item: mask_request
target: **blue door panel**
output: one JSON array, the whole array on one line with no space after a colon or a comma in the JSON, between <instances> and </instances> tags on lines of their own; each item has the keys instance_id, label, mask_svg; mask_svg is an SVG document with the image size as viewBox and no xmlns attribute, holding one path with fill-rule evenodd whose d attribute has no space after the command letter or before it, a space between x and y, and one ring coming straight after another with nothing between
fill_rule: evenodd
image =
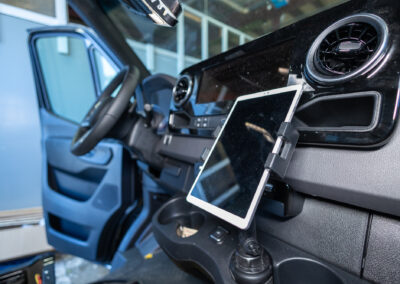
<instances>
[{"instance_id":1,"label":"blue door panel","mask_svg":"<svg viewBox=\"0 0 400 284\"><path fill-rule=\"evenodd\" d=\"M78 128L77 124L66 119L80 120L75 113L78 108L81 116L85 111L85 107L91 104L88 100L99 95L102 89L96 80L101 72L95 63L93 57L95 53L102 58L107 60L116 73L122 67L121 63L111 59L116 58L93 33L82 26L65 26L61 27L48 27L30 31L29 45L38 98L41 124L42 174L42 202L48 243L60 251L98 262L109 262L118 245L119 234L123 234L123 222L130 219L129 210L134 204L134 165L127 163L127 156L121 145L111 140L102 142L88 154L80 157L74 156L70 151L70 143ZM80 96L87 93L85 98ZM67 51L63 47L67 46Z\"/></svg>"},{"instance_id":2,"label":"blue door panel","mask_svg":"<svg viewBox=\"0 0 400 284\"><path fill-rule=\"evenodd\" d=\"M76 124L69 122L41 109L43 164L43 185L42 198L46 227L47 238L50 245L61 251L95 261L102 261L100 250L106 250L107 243L102 243L102 239L107 232L107 226L115 229L115 225L109 223L119 215L122 214L121 210L125 205L123 198L122 170L123 149L120 144L113 142L101 142L93 151L82 157L76 157L70 151L71 140L77 128ZM113 233L111 228L109 233Z\"/></svg>"}]
</instances>

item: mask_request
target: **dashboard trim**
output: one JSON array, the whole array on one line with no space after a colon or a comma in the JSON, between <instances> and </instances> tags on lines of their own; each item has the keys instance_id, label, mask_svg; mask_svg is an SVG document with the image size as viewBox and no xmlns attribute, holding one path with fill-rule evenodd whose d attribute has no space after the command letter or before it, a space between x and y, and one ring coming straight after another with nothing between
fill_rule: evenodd
<instances>
[{"instance_id":1,"label":"dashboard trim","mask_svg":"<svg viewBox=\"0 0 400 284\"><path fill-rule=\"evenodd\" d=\"M344 18L327 27L316 39L313 43L307 54L305 70L312 80L324 85L328 85L342 83L364 74L379 64L386 54L388 49L389 41L389 30L385 21L380 17L374 14L366 13L359 14L353 15ZM358 69L344 75L334 76L329 76L321 74L315 67L314 64L316 53L321 43L326 37L330 33L334 30L342 26L354 22L364 22L373 25L381 34L382 39L377 50L371 58L362 66Z\"/></svg>"}]
</instances>

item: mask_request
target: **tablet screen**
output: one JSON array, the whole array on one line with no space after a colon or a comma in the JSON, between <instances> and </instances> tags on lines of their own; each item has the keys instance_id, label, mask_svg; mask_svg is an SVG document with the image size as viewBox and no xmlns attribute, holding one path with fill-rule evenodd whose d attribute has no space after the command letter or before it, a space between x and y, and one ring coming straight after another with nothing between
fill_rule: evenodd
<instances>
[{"instance_id":1,"label":"tablet screen","mask_svg":"<svg viewBox=\"0 0 400 284\"><path fill-rule=\"evenodd\" d=\"M245 218L247 214L265 169L264 165L268 156L274 148L280 126L286 119L298 90L292 90L274 94L266 92L261 94L243 96L236 101L220 133L189 194L196 199L205 202L241 218Z\"/></svg>"}]
</instances>

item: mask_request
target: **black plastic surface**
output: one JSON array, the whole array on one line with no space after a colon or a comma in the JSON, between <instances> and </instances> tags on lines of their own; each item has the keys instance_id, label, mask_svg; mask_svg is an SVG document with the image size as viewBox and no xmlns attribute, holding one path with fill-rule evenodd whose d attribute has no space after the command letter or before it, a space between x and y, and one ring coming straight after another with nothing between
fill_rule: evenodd
<instances>
[{"instance_id":1,"label":"black plastic surface","mask_svg":"<svg viewBox=\"0 0 400 284\"><path fill-rule=\"evenodd\" d=\"M340 129L303 129L300 133L300 143L336 146L367 147L375 147L386 143L389 139L398 117L396 110L396 99L399 82L398 72L400 63L398 49L400 23L398 17L400 6L400 2L388 0L353 0L328 10L266 35L246 44L235 48L183 70L181 74L188 74L194 78L194 88L192 97L183 108L197 116L209 114L220 114L227 113L232 105L228 102L215 102L197 105L197 98L202 96L199 86L208 67L221 68L232 65L237 60L275 46L283 45L285 41L295 39L295 44L292 51L289 77L301 77L304 73L304 67L307 53L316 37L333 23L347 16L359 13L370 13L378 15L387 23L389 30L389 39L388 53L377 67L348 82L337 85L324 86L308 80L314 90L303 96L300 105L307 103L319 98L338 94L374 91L381 93L382 97L382 102L377 124L366 131L351 131ZM341 121L340 126L354 126L352 120L346 124ZM281 52L279 48L274 56L279 57ZM244 72L249 70L246 66L242 66ZM255 61L250 65L256 65L259 61ZM260 79L260 83L264 83L264 79ZM172 111L177 109L171 106ZM331 126L336 124L330 121Z\"/></svg>"},{"instance_id":2,"label":"black plastic surface","mask_svg":"<svg viewBox=\"0 0 400 284\"><path fill-rule=\"evenodd\" d=\"M400 179L400 150L400 138L399 125L397 125L391 141L383 147L375 150L364 151L345 149L332 149L312 147L297 147L294 154L285 179L296 191L353 205L397 216L400 216L400 193L399 189Z\"/></svg>"},{"instance_id":3,"label":"black plastic surface","mask_svg":"<svg viewBox=\"0 0 400 284\"><path fill-rule=\"evenodd\" d=\"M363 276L368 280L378 283L396 284L400 282L400 219L390 219L386 217L377 215L373 215L368 243L365 265Z\"/></svg>"},{"instance_id":4,"label":"black plastic surface","mask_svg":"<svg viewBox=\"0 0 400 284\"><path fill-rule=\"evenodd\" d=\"M201 161L203 152L205 148L211 148L215 140L211 138L193 137L189 137L174 135L166 135L164 137L162 145L160 145L160 154L169 157L185 162L190 163L195 163Z\"/></svg>"},{"instance_id":5,"label":"black plastic surface","mask_svg":"<svg viewBox=\"0 0 400 284\"><path fill-rule=\"evenodd\" d=\"M361 269L363 250L368 220L368 213L354 209L314 199L306 198L303 206L303 210L301 214L293 218L285 219L275 217L263 211L262 207L259 208L257 219L257 228L260 234L269 234L283 241L340 267L355 274L359 274Z\"/></svg>"},{"instance_id":6,"label":"black plastic surface","mask_svg":"<svg viewBox=\"0 0 400 284\"><path fill-rule=\"evenodd\" d=\"M284 261L280 266L278 272L278 278L281 284L282 283L292 284L297 283L313 283L336 284L343 284L344 282L331 270L325 266L320 263L312 261L308 259L295 258Z\"/></svg>"},{"instance_id":7,"label":"black plastic surface","mask_svg":"<svg viewBox=\"0 0 400 284\"><path fill-rule=\"evenodd\" d=\"M20 259L12 261L5 262L0 264L0 284L31 284L35 283L52 284L56 283L55 272L55 257L53 253L45 253L34 256Z\"/></svg>"},{"instance_id":8,"label":"black plastic surface","mask_svg":"<svg viewBox=\"0 0 400 284\"><path fill-rule=\"evenodd\" d=\"M325 131L329 130L334 131L367 131L373 129L378 121L381 105L381 97L379 93L373 92L363 92L361 93L349 94L325 96L318 98L307 103L298 108L296 114L296 118L301 122L298 129L307 131L316 130Z\"/></svg>"},{"instance_id":9,"label":"black plastic surface","mask_svg":"<svg viewBox=\"0 0 400 284\"><path fill-rule=\"evenodd\" d=\"M169 201L160 208L153 217L153 231L158 242L163 249L170 257L179 262L194 262L209 274L216 283L234 283L231 275L229 271L229 261L236 247L238 240L238 230L232 226L218 219L187 204L184 197L177 197ZM264 232L258 232L258 240L267 251L271 255L274 267L274 283L279 284L306 283L302 280L308 279L307 283L311 284L322 283L366 283L357 277L304 252L294 248ZM186 238L182 238L177 235L176 231L182 216L190 216L194 211L204 215L204 221L198 228L198 232L193 236ZM229 233L223 243L217 243L208 236L219 226L224 227ZM289 266L292 274L297 275L298 282L288 282L289 279L281 274L287 270ZM306 269L292 269L293 264L288 262L297 259L296 267L303 268L310 268L316 272L315 275L305 276ZM336 248L332 245L332 250L339 249L347 255L355 251L342 251L342 248ZM170 220L162 224L158 221L165 219ZM168 216L178 216L175 218L169 218ZM258 222L258 228L263 225ZM319 241L324 242L323 237ZM330 222L326 222L328 227ZM175 210L179 211L178 215ZM345 257L343 257L345 263Z\"/></svg>"},{"instance_id":10,"label":"black plastic surface","mask_svg":"<svg viewBox=\"0 0 400 284\"><path fill-rule=\"evenodd\" d=\"M194 76L194 93L184 108L192 115L200 116L212 114L227 113L232 103L200 105L196 107L196 94L203 69L216 64L226 64L239 55L258 51L285 38L294 36L298 39L292 57L292 75L296 76L302 73L307 51L314 40L327 26L346 16L363 12L377 14L388 23L390 35L390 49L387 57L374 71L351 81L339 85L322 87L312 83L313 90L303 94L300 108L316 101L327 100L323 110L330 110L329 115L324 111L315 112L309 107L309 114L298 117L305 119L312 127L304 125L304 131L300 131L299 145L296 149L285 179L296 191L397 216L400 216L400 192L397 186L400 182L400 170L399 159L400 135L396 123L398 115L396 108L399 86L398 46L400 25L397 17L400 6L398 1L380 0L354 0L304 20L227 52L188 68L184 72ZM162 151L170 157L192 163L196 160L192 155L194 148L197 152L195 156L200 156L208 144L204 141L196 140L196 146L191 150L194 135L207 135L212 138L212 133L199 131L190 135L179 137L179 147L170 147L162 146ZM351 103L336 100L344 94L349 94ZM366 94L378 94L374 103L372 98L365 98ZM355 151L354 147L369 146ZM313 143L323 147L310 147ZM344 147L335 149L331 147L339 145ZM330 117L331 113L340 120ZM172 106L172 111L177 111L176 107ZM358 93L361 97L352 96Z\"/></svg>"}]
</instances>

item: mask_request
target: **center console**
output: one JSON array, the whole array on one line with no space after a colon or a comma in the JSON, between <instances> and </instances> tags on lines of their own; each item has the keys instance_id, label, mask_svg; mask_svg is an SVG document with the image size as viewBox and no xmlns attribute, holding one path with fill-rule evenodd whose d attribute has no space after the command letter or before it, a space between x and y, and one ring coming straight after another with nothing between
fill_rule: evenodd
<instances>
[{"instance_id":1,"label":"center console","mask_svg":"<svg viewBox=\"0 0 400 284\"><path fill-rule=\"evenodd\" d=\"M183 195L170 200L160 208L152 219L153 231L158 242L167 255L173 260L190 271L196 270L204 274L205 278L217 283L235 283L230 268L232 256L236 251L239 240L240 230L226 223L187 203ZM367 283L367 282L343 270L321 260L287 244L265 233L259 232L257 236L260 244L271 257L273 273L273 283L280 284L307 283L311 284L316 283L338 284L351 283Z\"/></svg>"}]
</instances>

